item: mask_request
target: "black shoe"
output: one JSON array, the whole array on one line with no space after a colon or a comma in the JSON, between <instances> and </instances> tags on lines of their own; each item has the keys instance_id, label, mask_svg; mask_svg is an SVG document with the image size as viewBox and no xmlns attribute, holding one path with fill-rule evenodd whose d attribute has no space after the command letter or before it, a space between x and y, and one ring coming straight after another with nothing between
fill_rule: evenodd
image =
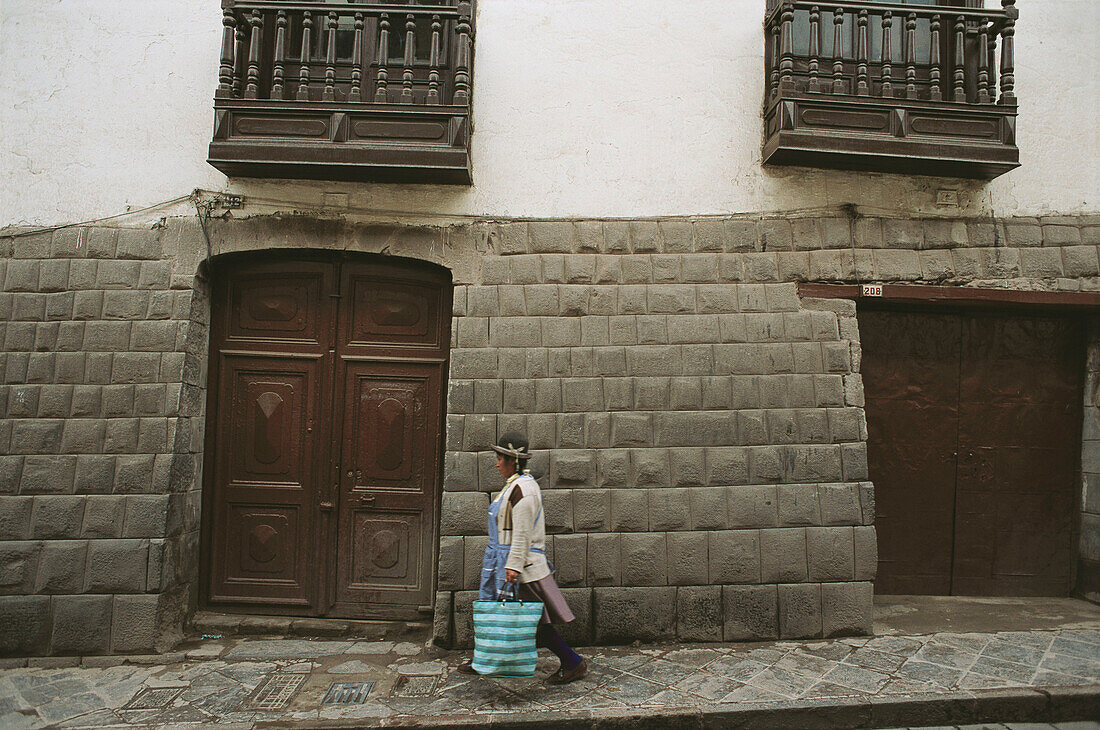
<instances>
[{"instance_id":1,"label":"black shoe","mask_svg":"<svg viewBox=\"0 0 1100 730\"><path fill-rule=\"evenodd\" d=\"M460 673L472 675L480 675L473 667L472 662L468 661L461 664L456 667L456 671Z\"/></svg>"}]
</instances>

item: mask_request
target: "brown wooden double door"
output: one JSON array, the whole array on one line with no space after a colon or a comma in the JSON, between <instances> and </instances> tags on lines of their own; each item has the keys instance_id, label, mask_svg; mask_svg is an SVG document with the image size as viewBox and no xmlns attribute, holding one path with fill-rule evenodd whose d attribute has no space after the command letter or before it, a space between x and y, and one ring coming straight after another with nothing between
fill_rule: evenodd
<instances>
[{"instance_id":1,"label":"brown wooden double door","mask_svg":"<svg viewBox=\"0 0 1100 730\"><path fill-rule=\"evenodd\" d=\"M863 354L862 369L866 401L869 469L875 488L879 560L875 591L886 594L987 595L1067 595L1072 588L1084 357L1082 334L1076 320L1054 317L876 311L861 311L858 316Z\"/></svg>"},{"instance_id":2,"label":"brown wooden double door","mask_svg":"<svg viewBox=\"0 0 1100 730\"><path fill-rule=\"evenodd\" d=\"M431 607L441 463L440 444L452 297L450 275L441 269L380 259L275 259L233 259L214 268L204 522L207 603L248 607L251 611L364 618L414 618Z\"/></svg>"}]
</instances>

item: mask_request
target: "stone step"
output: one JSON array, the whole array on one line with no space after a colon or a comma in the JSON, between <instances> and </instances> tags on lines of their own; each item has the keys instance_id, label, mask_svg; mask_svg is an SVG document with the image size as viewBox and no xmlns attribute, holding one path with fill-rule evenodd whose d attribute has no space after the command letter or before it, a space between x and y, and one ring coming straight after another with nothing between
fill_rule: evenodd
<instances>
[{"instance_id":1,"label":"stone step","mask_svg":"<svg viewBox=\"0 0 1100 730\"><path fill-rule=\"evenodd\" d=\"M431 632L431 623L410 621L375 621L221 613L202 611L196 613L189 625L189 639L207 639L234 636L300 637L317 638L339 638L372 641L389 641L426 642Z\"/></svg>"}]
</instances>

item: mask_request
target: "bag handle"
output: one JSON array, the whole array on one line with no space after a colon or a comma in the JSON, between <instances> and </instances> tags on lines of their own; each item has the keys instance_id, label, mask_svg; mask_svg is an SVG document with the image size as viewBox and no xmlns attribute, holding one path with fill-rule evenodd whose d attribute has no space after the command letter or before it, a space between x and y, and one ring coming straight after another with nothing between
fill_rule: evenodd
<instances>
[{"instance_id":1,"label":"bag handle","mask_svg":"<svg viewBox=\"0 0 1100 730\"><path fill-rule=\"evenodd\" d=\"M518 581L510 583L506 582L497 592L497 596L501 603L508 602L519 602L522 606L523 600L518 597ZM510 590L510 598L509 595L509 588Z\"/></svg>"}]
</instances>

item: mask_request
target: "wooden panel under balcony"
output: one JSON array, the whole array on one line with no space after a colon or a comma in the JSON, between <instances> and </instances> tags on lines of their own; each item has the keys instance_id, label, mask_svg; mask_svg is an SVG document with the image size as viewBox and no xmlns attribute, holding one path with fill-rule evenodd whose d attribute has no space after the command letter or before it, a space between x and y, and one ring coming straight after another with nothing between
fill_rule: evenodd
<instances>
[{"instance_id":1,"label":"wooden panel under balcony","mask_svg":"<svg viewBox=\"0 0 1100 730\"><path fill-rule=\"evenodd\" d=\"M1013 34L1017 13L1014 0L1004 0L1002 9L979 8L981 0L944 0L940 5L919 5L896 2L813 2L798 0L770 0L765 25L767 33L763 163L912 174L991 179L1020 165L1016 136L1017 101L1014 92Z\"/></svg>"},{"instance_id":2,"label":"wooden panel under balcony","mask_svg":"<svg viewBox=\"0 0 1100 730\"><path fill-rule=\"evenodd\" d=\"M224 0L223 11L224 30L219 85L214 99L215 121L208 162L229 176L427 183L469 184L470 95L473 35L470 4L462 0L453 4L310 2Z\"/></svg>"}]
</instances>

